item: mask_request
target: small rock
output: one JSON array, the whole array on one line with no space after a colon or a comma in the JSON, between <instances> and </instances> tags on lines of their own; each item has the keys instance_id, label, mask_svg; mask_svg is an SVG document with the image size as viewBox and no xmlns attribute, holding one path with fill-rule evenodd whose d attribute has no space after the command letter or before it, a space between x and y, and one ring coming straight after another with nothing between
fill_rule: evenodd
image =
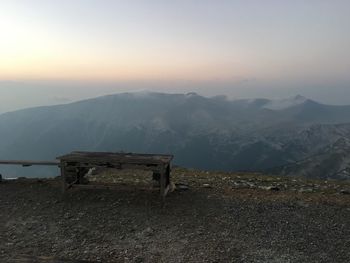
<instances>
[{"instance_id":1,"label":"small rock","mask_svg":"<svg viewBox=\"0 0 350 263\"><path fill-rule=\"evenodd\" d=\"M210 184L203 184L203 187L206 188L212 188Z\"/></svg>"},{"instance_id":2,"label":"small rock","mask_svg":"<svg viewBox=\"0 0 350 263\"><path fill-rule=\"evenodd\" d=\"M310 205L302 201L298 201L297 204L302 207L308 208L309 206Z\"/></svg>"},{"instance_id":3,"label":"small rock","mask_svg":"<svg viewBox=\"0 0 350 263\"><path fill-rule=\"evenodd\" d=\"M146 236L152 236L154 232L154 230L150 227L147 228L143 231Z\"/></svg>"},{"instance_id":4,"label":"small rock","mask_svg":"<svg viewBox=\"0 0 350 263\"><path fill-rule=\"evenodd\" d=\"M139 263L144 262L144 258L140 256L137 256L134 260L135 263Z\"/></svg>"},{"instance_id":5,"label":"small rock","mask_svg":"<svg viewBox=\"0 0 350 263\"><path fill-rule=\"evenodd\" d=\"M247 182L246 184L251 188L255 188L255 184L253 183Z\"/></svg>"},{"instance_id":6,"label":"small rock","mask_svg":"<svg viewBox=\"0 0 350 263\"><path fill-rule=\"evenodd\" d=\"M135 245L135 249L138 249L139 250L143 249L143 246L138 244L139 245Z\"/></svg>"},{"instance_id":7,"label":"small rock","mask_svg":"<svg viewBox=\"0 0 350 263\"><path fill-rule=\"evenodd\" d=\"M348 190L343 190L345 189L341 190L340 189L340 193L346 195L350 195L350 191Z\"/></svg>"},{"instance_id":8,"label":"small rock","mask_svg":"<svg viewBox=\"0 0 350 263\"><path fill-rule=\"evenodd\" d=\"M172 192L174 192L176 189L176 185L172 182L170 182L170 187L169 191Z\"/></svg>"},{"instance_id":9,"label":"small rock","mask_svg":"<svg viewBox=\"0 0 350 263\"><path fill-rule=\"evenodd\" d=\"M309 188L301 188L301 190L300 188L298 192L303 193L309 193L313 192L313 189Z\"/></svg>"},{"instance_id":10,"label":"small rock","mask_svg":"<svg viewBox=\"0 0 350 263\"><path fill-rule=\"evenodd\" d=\"M275 186L262 186L258 188L269 191L278 191L281 189L279 187Z\"/></svg>"},{"instance_id":11,"label":"small rock","mask_svg":"<svg viewBox=\"0 0 350 263\"><path fill-rule=\"evenodd\" d=\"M185 184L180 183L175 185L176 186L176 190L179 190L184 191L189 190L189 186Z\"/></svg>"}]
</instances>

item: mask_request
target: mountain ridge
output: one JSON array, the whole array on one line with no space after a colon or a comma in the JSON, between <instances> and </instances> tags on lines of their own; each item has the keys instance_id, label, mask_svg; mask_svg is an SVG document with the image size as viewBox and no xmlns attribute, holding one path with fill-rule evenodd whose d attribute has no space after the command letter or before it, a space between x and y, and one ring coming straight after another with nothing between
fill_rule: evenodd
<instances>
[{"instance_id":1,"label":"mountain ridge","mask_svg":"<svg viewBox=\"0 0 350 263\"><path fill-rule=\"evenodd\" d=\"M236 171L240 170L257 171L295 162L313 155L319 148L330 146L340 138L350 139L350 106L335 106L322 104L300 96L288 100L288 107L276 110L265 108L264 106L272 101L267 99L245 100L230 100L225 97L204 97L195 93L181 94L171 94L150 92L124 93L104 96L62 105L38 107L6 113L0 115L0 159L50 159L73 150L110 151L173 153L175 157L175 163L182 166L212 170ZM347 179L349 175L333 176L335 168L331 165L332 173L325 170L323 174L314 177L326 177L331 176L342 179ZM343 167L344 162L335 166ZM293 174L281 172L287 175Z\"/></svg>"}]
</instances>

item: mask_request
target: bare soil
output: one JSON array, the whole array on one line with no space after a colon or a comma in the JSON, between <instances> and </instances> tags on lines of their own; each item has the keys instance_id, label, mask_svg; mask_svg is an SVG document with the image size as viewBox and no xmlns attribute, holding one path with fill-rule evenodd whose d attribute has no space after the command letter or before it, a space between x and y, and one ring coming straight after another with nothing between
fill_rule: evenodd
<instances>
[{"instance_id":1,"label":"bare soil","mask_svg":"<svg viewBox=\"0 0 350 263\"><path fill-rule=\"evenodd\" d=\"M88 260L94 262L342 262L350 262L350 184L345 182L309 181L297 178L288 178L265 176L258 174L216 173L181 169L173 170L173 181L179 184L178 189L167 197L166 204L162 210L157 191L150 187L150 176L131 171L126 174L117 174L113 171L91 178L92 182L98 180L117 183L118 188L114 190L71 190L65 196L61 196L59 179L24 179L0 183L0 262L17 262L16 259L23 256L41 256L72 260Z\"/></svg>"}]
</instances>

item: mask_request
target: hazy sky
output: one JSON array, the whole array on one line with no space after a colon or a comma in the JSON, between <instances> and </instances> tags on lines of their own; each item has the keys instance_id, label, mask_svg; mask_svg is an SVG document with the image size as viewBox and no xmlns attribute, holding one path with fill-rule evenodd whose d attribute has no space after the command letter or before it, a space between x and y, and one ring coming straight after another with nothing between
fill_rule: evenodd
<instances>
[{"instance_id":1,"label":"hazy sky","mask_svg":"<svg viewBox=\"0 0 350 263\"><path fill-rule=\"evenodd\" d=\"M226 94L232 97L271 97L288 96L299 93L330 103L350 103L350 0L236 0L178 0L174 1L146 0L93 0L0 0L0 112L40 104L51 104L119 91L147 89L176 92L194 90L205 95Z\"/></svg>"}]
</instances>

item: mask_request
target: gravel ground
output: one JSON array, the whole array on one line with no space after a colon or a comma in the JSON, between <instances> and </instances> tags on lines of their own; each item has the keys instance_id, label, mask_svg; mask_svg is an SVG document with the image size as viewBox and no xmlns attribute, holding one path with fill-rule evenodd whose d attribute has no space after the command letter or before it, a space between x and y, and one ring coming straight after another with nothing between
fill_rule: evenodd
<instances>
[{"instance_id":1,"label":"gravel ground","mask_svg":"<svg viewBox=\"0 0 350 263\"><path fill-rule=\"evenodd\" d=\"M39 256L47 256L66 259L89 260L95 262L273 262L350 262L350 187L349 183L307 181L296 178L285 178L262 176L258 174L225 174L175 169L173 175L175 183L183 183L182 188L168 195L165 208L161 209L157 192L144 186L150 183L137 173L129 174L127 183L123 183L123 176L107 174L100 177L118 183L120 187L116 190L71 190L63 198L60 192L60 185L57 179L45 180L25 179L0 183L0 262L13 262L22 255Z\"/></svg>"}]
</instances>

